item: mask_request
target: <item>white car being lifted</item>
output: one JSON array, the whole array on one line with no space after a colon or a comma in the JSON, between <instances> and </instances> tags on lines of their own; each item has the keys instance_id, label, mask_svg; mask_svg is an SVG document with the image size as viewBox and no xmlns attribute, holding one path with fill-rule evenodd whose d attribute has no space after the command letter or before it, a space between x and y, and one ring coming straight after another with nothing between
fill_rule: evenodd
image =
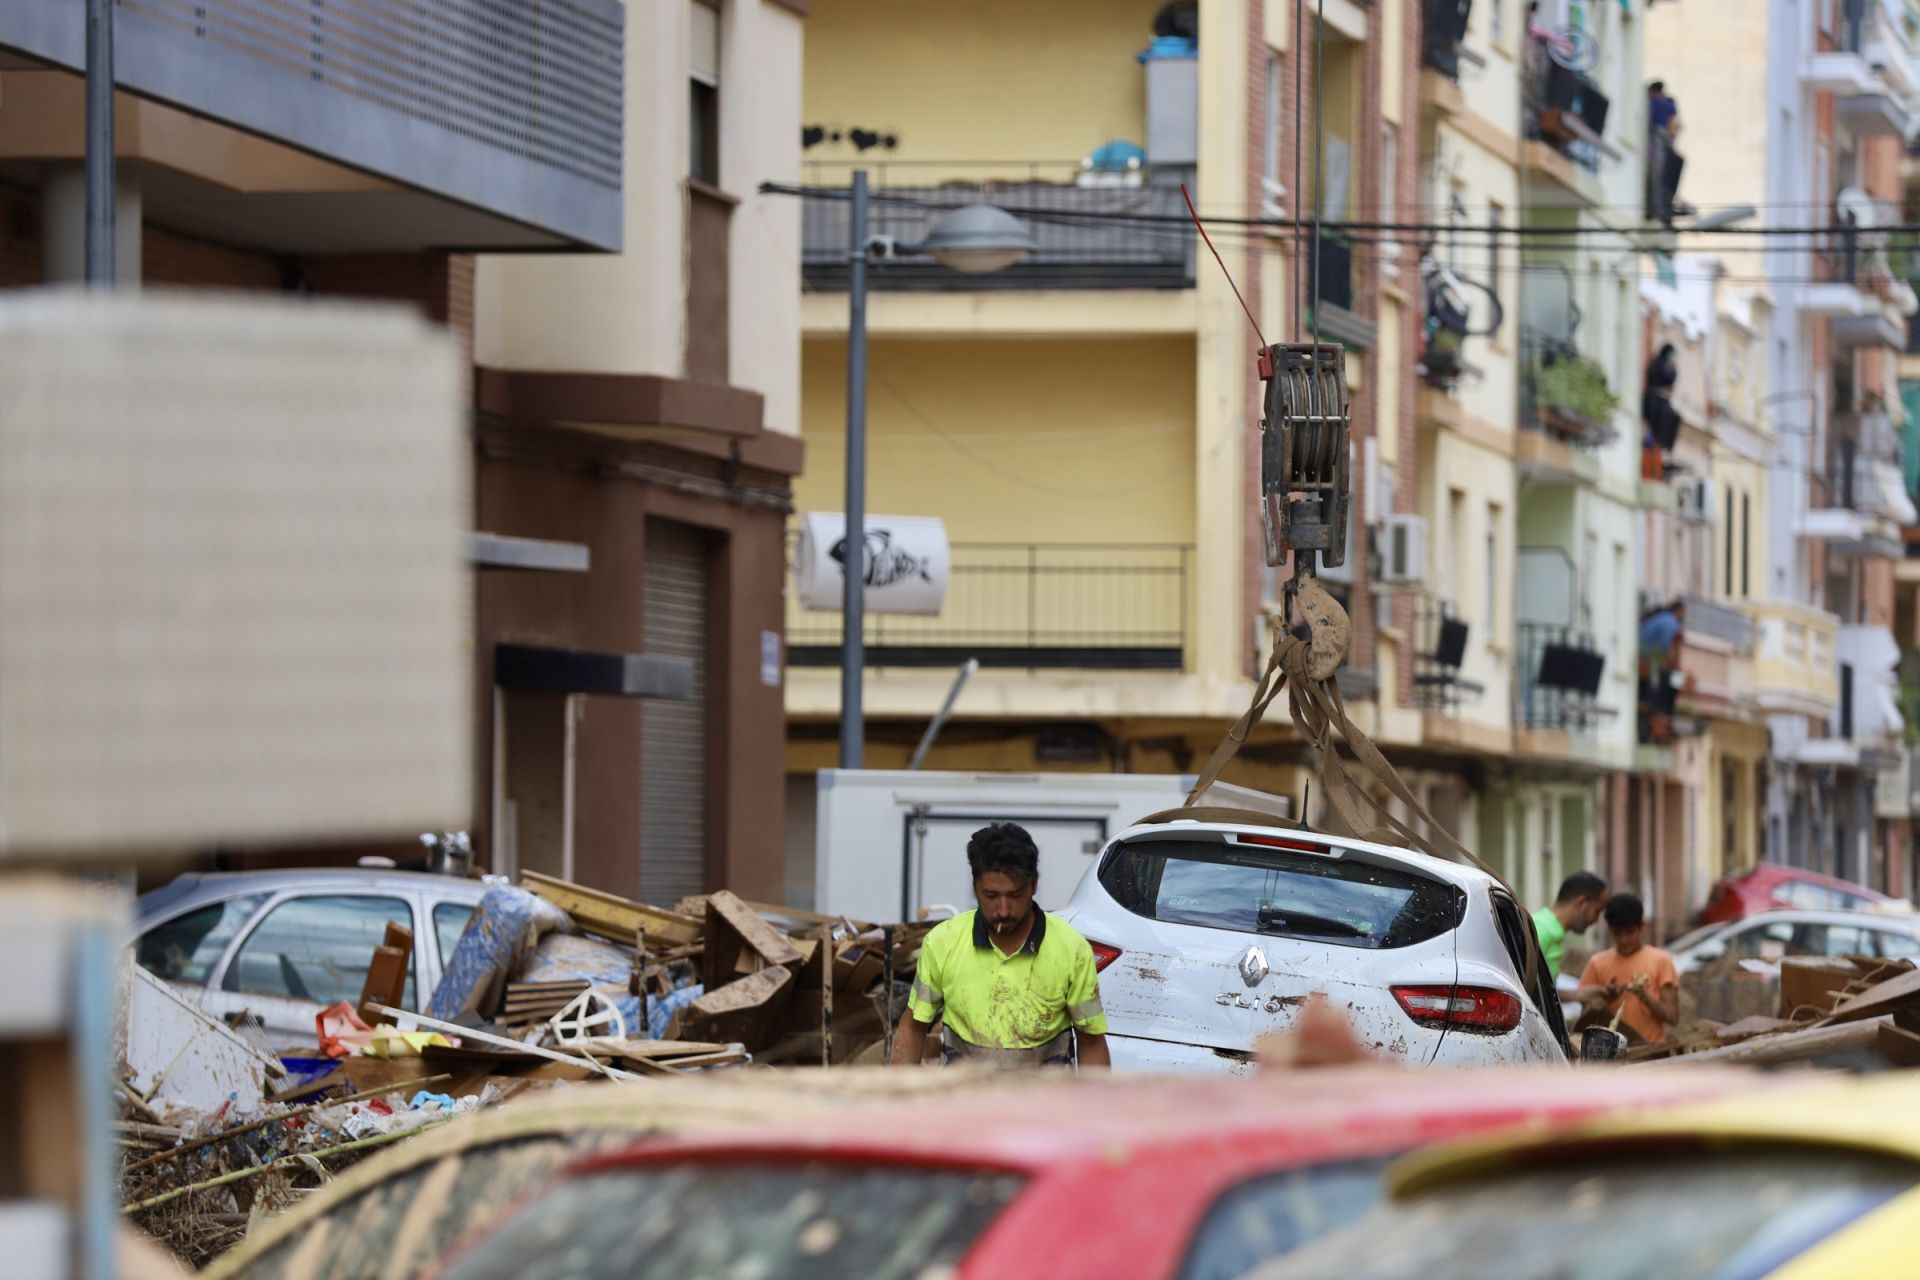
<instances>
[{"instance_id":1,"label":"white car being lifted","mask_svg":"<svg viewBox=\"0 0 1920 1280\"><path fill-rule=\"evenodd\" d=\"M1566 1063L1566 1032L1543 960L1536 963L1535 991L1526 986L1527 952L1538 948L1530 919L1492 877L1475 869L1411 851L1264 822L1196 821L1172 811L1127 829L1103 851L1062 912L1095 948L1115 1070L1246 1072L1258 1039L1289 1024L1310 994L1321 993L1377 1056L1411 1065L1461 1066L1522 1062Z\"/></svg>"}]
</instances>

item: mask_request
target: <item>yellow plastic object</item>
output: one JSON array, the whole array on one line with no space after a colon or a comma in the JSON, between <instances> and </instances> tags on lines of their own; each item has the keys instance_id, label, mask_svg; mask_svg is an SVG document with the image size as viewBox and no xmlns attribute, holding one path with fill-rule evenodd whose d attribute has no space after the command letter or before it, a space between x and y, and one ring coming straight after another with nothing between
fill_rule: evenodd
<instances>
[{"instance_id":1,"label":"yellow plastic object","mask_svg":"<svg viewBox=\"0 0 1920 1280\"><path fill-rule=\"evenodd\" d=\"M374 1029L372 1041L360 1050L361 1055L386 1059L402 1057L420 1056L425 1048L431 1046L458 1047L444 1035L438 1032L403 1032L383 1023Z\"/></svg>"},{"instance_id":2,"label":"yellow plastic object","mask_svg":"<svg viewBox=\"0 0 1920 1280\"><path fill-rule=\"evenodd\" d=\"M1920 1189L1907 1192L1813 1246L1769 1274L1768 1280L1828 1280L1832 1277L1898 1276L1911 1270L1914 1234L1920 1231Z\"/></svg>"},{"instance_id":3,"label":"yellow plastic object","mask_svg":"<svg viewBox=\"0 0 1920 1280\"><path fill-rule=\"evenodd\" d=\"M1585 1151L1616 1144L1624 1150L1640 1149L1647 1140L1697 1140L1715 1146L1758 1144L1822 1146L1920 1161L1920 1078L1910 1072L1823 1082L1758 1089L1719 1101L1598 1119L1542 1135L1484 1138L1442 1144L1413 1153L1392 1164L1384 1177L1389 1193L1397 1199L1417 1195L1457 1181L1550 1160L1556 1150ZM1679 1064L1667 1070L1689 1069Z\"/></svg>"}]
</instances>

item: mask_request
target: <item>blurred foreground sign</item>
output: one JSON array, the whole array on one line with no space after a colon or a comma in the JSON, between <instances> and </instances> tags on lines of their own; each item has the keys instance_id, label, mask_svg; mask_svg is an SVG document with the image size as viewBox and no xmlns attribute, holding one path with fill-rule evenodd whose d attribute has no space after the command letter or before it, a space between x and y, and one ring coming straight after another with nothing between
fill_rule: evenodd
<instances>
[{"instance_id":1,"label":"blurred foreground sign","mask_svg":"<svg viewBox=\"0 0 1920 1280\"><path fill-rule=\"evenodd\" d=\"M0 858L402 833L462 825L469 819L469 586L464 561L469 489L459 362L451 339L399 308L230 297L16 293L0 302Z\"/></svg>"},{"instance_id":2,"label":"blurred foreground sign","mask_svg":"<svg viewBox=\"0 0 1920 1280\"><path fill-rule=\"evenodd\" d=\"M949 547L943 520L931 517L869 515L864 518L863 603L868 614L938 615L944 602L951 573ZM796 585L803 608L818 611L840 611L845 600L845 516L841 513L813 513L804 517L795 563Z\"/></svg>"}]
</instances>

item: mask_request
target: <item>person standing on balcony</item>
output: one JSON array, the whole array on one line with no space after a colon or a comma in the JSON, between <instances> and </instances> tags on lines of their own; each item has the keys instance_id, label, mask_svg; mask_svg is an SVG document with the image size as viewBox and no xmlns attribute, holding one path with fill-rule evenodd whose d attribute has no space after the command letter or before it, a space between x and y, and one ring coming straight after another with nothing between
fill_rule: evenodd
<instances>
[{"instance_id":1,"label":"person standing on balcony","mask_svg":"<svg viewBox=\"0 0 1920 1280\"><path fill-rule=\"evenodd\" d=\"M1645 370L1642 410L1643 420L1643 447L1642 480L1657 482L1665 478L1665 456L1677 443L1679 418L1671 403L1671 396L1677 381L1676 349L1672 343L1663 345Z\"/></svg>"},{"instance_id":2,"label":"person standing on balcony","mask_svg":"<svg viewBox=\"0 0 1920 1280\"><path fill-rule=\"evenodd\" d=\"M1649 117L1650 130L1653 134L1675 140L1679 131L1676 100L1666 92L1664 81L1657 80L1650 83L1648 87Z\"/></svg>"},{"instance_id":3,"label":"person standing on balcony","mask_svg":"<svg viewBox=\"0 0 1920 1280\"><path fill-rule=\"evenodd\" d=\"M1674 147L1680 128L1676 100L1667 93L1663 81L1655 80L1648 85L1648 113L1649 135L1648 160L1646 172L1648 217L1670 228L1675 216L1690 213L1691 209L1677 200L1677 191L1684 160Z\"/></svg>"}]
</instances>

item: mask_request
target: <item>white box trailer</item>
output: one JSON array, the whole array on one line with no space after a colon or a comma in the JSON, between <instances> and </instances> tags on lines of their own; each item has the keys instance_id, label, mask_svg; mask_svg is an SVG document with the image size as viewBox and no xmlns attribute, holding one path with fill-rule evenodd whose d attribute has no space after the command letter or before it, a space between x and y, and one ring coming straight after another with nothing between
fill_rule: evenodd
<instances>
[{"instance_id":1,"label":"white box trailer","mask_svg":"<svg viewBox=\"0 0 1920 1280\"><path fill-rule=\"evenodd\" d=\"M970 835L991 822L1016 822L1032 833L1040 853L1039 903L1050 910L1065 903L1106 842L1138 819L1182 804L1196 777L1176 774L999 773L821 770L817 777L813 910L874 922L909 920L971 909L973 898L965 851ZM1206 803L1251 809L1284 817L1291 812L1286 799L1216 782Z\"/></svg>"}]
</instances>

